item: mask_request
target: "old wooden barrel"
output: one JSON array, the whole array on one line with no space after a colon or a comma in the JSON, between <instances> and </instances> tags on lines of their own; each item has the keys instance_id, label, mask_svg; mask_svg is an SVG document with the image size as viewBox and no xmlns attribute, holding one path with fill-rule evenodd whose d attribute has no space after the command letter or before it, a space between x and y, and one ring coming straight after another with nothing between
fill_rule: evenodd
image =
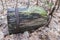
<instances>
[{"instance_id":1,"label":"old wooden barrel","mask_svg":"<svg viewBox=\"0 0 60 40\"><path fill-rule=\"evenodd\" d=\"M38 28L46 24L47 23L47 19L49 18L45 17L44 17L37 13L32 13L29 15L25 15L25 13L23 13L19 11L18 10L19 18L19 23L17 27L16 24L17 26L16 22L18 19L17 20L15 14L16 16L15 11L15 9L13 8L11 8L7 10L7 15L8 25L9 33L12 34L18 33L26 31L30 31ZM18 9L19 9L19 8L18 7Z\"/></svg>"}]
</instances>

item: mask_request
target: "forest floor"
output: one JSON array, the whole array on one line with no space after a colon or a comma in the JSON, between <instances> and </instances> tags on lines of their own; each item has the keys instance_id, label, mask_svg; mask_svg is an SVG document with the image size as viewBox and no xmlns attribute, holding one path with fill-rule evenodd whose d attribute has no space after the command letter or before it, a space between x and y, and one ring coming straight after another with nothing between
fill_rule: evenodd
<instances>
[{"instance_id":1,"label":"forest floor","mask_svg":"<svg viewBox=\"0 0 60 40\"><path fill-rule=\"evenodd\" d=\"M7 25L7 16L6 13L7 13L6 7L7 7L5 3L5 11L4 11L4 14L0 14L0 40L60 40L60 31L59 31L60 29L59 29L60 27L59 27L58 21L60 20L58 17L60 16L59 12L60 13L59 11L60 11L60 9L58 11L54 13L54 16L51 21L49 27L44 26L37 29L37 30L33 30L33 32L31 33L27 31L25 31L24 33L13 34L9 35L7 30L8 30L8 27L7 26L9 26ZM13 7L14 4L15 4L15 1L9 2L8 0L7 5L9 5L8 7ZM0 8L2 8L2 6L0 6ZM34 4L37 2L34 2ZM11 4L13 4L12 6ZM55 23L55 21L57 22ZM48 10L49 8L48 9L46 8ZM7 35L6 35L7 32ZM54 17L56 17L54 18ZM1 24L3 24L1 25ZM5 1L4 1L5 2ZM9 4L10 4L10 5ZM1 10L0 10L1 11ZM58 13L58 14L57 14ZM59 14L59 15L58 14ZM57 25L56 25L57 24ZM55 25L55 26L54 25ZM5 35L5 36L4 36Z\"/></svg>"}]
</instances>

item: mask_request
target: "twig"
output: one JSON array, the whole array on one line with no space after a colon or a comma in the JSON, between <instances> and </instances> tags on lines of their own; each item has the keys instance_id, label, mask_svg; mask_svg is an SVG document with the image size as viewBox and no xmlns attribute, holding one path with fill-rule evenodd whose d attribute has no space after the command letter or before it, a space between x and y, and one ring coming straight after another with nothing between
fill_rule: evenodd
<instances>
[{"instance_id":1,"label":"twig","mask_svg":"<svg viewBox=\"0 0 60 40\"><path fill-rule=\"evenodd\" d=\"M54 11L56 10L56 6L59 0L56 0L55 4L48 16L49 16L48 22L46 26L48 27L52 19Z\"/></svg>"},{"instance_id":2,"label":"twig","mask_svg":"<svg viewBox=\"0 0 60 40\"><path fill-rule=\"evenodd\" d=\"M18 25L16 25L18 28L19 24L19 16L17 7L18 5L18 0L16 0L15 12L16 20L16 24Z\"/></svg>"},{"instance_id":3,"label":"twig","mask_svg":"<svg viewBox=\"0 0 60 40\"><path fill-rule=\"evenodd\" d=\"M4 5L2 0L1 0L3 8L3 12L2 10L1 14L5 13L4 12Z\"/></svg>"}]
</instances>

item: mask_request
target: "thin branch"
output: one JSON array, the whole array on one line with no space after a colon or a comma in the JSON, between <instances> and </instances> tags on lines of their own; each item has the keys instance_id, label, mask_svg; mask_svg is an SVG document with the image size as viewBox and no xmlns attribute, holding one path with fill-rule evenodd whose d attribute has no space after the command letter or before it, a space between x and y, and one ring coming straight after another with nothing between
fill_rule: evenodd
<instances>
[{"instance_id":1,"label":"thin branch","mask_svg":"<svg viewBox=\"0 0 60 40\"><path fill-rule=\"evenodd\" d=\"M59 8L60 4L60 0L58 0L58 4L57 11Z\"/></svg>"},{"instance_id":2,"label":"thin branch","mask_svg":"<svg viewBox=\"0 0 60 40\"><path fill-rule=\"evenodd\" d=\"M30 0L28 0L27 7L28 8L29 8L30 2Z\"/></svg>"},{"instance_id":3,"label":"thin branch","mask_svg":"<svg viewBox=\"0 0 60 40\"><path fill-rule=\"evenodd\" d=\"M48 16L49 16L48 22L47 25L48 27L52 19L54 11L56 10L56 6L59 4L57 4L59 0L56 0L55 4Z\"/></svg>"},{"instance_id":4,"label":"thin branch","mask_svg":"<svg viewBox=\"0 0 60 40\"><path fill-rule=\"evenodd\" d=\"M6 8L8 8L7 1L8 0L5 0Z\"/></svg>"},{"instance_id":5,"label":"thin branch","mask_svg":"<svg viewBox=\"0 0 60 40\"><path fill-rule=\"evenodd\" d=\"M19 25L19 19L18 8L18 0L16 0L15 12L16 20L17 28Z\"/></svg>"},{"instance_id":6,"label":"thin branch","mask_svg":"<svg viewBox=\"0 0 60 40\"><path fill-rule=\"evenodd\" d=\"M54 11L55 11L57 3L58 3L58 0L56 0L55 4L50 13L48 14L52 16Z\"/></svg>"},{"instance_id":7,"label":"thin branch","mask_svg":"<svg viewBox=\"0 0 60 40\"><path fill-rule=\"evenodd\" d=\"M38 6L38 0L37 1L36 5Z\"/></svg>"},{"instance_id":8,"label":"thin branch","mask_svg":"<svg viewBox=\"0 0 60 40\"><path fill-rule=\"evenodd\" d=\"M2 15L4 12L4 5L2 0L1 0L3 9L1 13Z\"/></svg>"}]
</instances>

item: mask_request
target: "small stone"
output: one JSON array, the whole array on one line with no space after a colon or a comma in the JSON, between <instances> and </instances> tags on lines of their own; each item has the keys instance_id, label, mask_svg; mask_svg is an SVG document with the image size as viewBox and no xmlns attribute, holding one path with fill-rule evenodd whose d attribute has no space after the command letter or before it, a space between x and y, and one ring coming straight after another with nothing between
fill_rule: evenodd
<instances>
[{"instance_id":1,"label":"small stone","mask_svg":"<svg viewBox=\"0 0 60 40\"><path fill-rule=\"evenodd\" d=\"M2 33L0 30L0 40L2 40L4 37L3 31Z\"/></svg>"},{"instance_id":2,"label":"small stone","mask_svg":"<svg viewBox=\"0 0 60 40\"><path fill-rule=\"evenodd\" d=\"M24 36L29 37L29 33L30 32L26 31L24 32Z\"/></svg>"}]
</instances>

